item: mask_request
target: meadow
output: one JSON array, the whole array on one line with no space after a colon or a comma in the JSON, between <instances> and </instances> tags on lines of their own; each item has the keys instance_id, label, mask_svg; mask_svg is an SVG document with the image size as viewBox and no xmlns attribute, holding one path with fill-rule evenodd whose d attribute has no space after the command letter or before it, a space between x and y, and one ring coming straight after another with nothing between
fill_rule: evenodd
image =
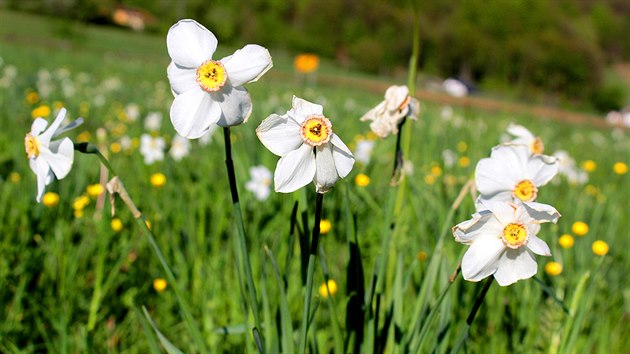
<instances>
[{"instance_id":1,"label":"meadow","mask_svg":"<svg viewBox=\"0 0 630 354\"><path fill-rule=\"evenodd\" d=\"M257 82L246 86L254 104L249 122L231 129L231 142L250 261L258 296L265 352L295 351L301 336L305 263L300 241L309 235L316 200L313 185L291 194L273 193L263 202L246 188L252 166L263 165L273 172L278 158L262 146L254 130L267 115L287 112L293 95L321 104L338 134L354 153L362 140L375 143L368 162L356 162L350 174L325 195L322 216L331 228L322 232L314 279L313 303L307 348L312 353L351 351L355 340L361 352L452 352L462 347L466 352L627 353L630 322L629 203L630 179L619 163L630 164L629 130L556 121L529 114L494 112L422 101L418 121L408 120L403 133L411 137L404 184L390 186L397 138L377 139L359 118L383 99L383 92L341 83L347 78L360 78L379 85L405 84L337 68L323 59L317 75L340 80L306 79L293 71L293 56L269 47L275 66ZM0 315L0 351L10 353L51 352L159 353L163 344L143 313L143 306L164 336L183 352L198 352L173 287L179 288L209 352L257 352L251 329L254 323L248 304L225 165L224 144L220 129L207 141L192 140L189 153L181 158L168 152L177 140L168 115L173 99L165 71L169 60L164 36L95 27L0 10ZM506 287L491 286L472 325L465 323L484 284L465 281L460 275L450 284L449 280L467 247L454 241L450 228L475 212L475 202L468 192L455 209L451 207L474 175L476 163L501 141L510 122L523 125L544 141L546 154L564 149L587 179L577 182L559 175L540 190L540 202L553 205L563 215L556 224L544 224L539 236L550 245L552 257L538 257L538 275ZM24 137L37 115L51 121L63 105L71 118L84 117L84 125L66 134L75 142L90 141L105 154L145 218L178 283L170 283L144 232L119 198L112 216L109 196L95 185L108 181L95 155L77 153L69 176L46 187L53 194L41 204L35 203L36 180L24 151ZM164 138L166 147L164 159L146 164L139 150L142 134ZM396 210L396 225L389 226L390 198L402 195ZM334 280L338 289L332 296L318 290L327 278ZM603 240L610 248L604 256L593 253L593 242ZM223 47L219 37L218 58L232 53L236 48ZM153 122L147 129L147 115L162 115L161 124ZM561 270L546 268L551 261L561 264ZM558 240L569 234L572 244ZM382 264L383 276L374 282ZM371 303L376 288L379 301Z\"/></svg>"}]
</instances>

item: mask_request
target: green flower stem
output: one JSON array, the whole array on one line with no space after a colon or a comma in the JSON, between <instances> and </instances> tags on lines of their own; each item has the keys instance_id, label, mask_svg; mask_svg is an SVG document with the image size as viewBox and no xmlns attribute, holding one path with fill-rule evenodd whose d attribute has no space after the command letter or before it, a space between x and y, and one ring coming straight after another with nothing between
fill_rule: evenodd
<instances>
[{"instance_id":1,"label":"green flower stem","mask_svg":"<svg viewBox=\"0 0 630 354\"><path fill-rule=\"evenodd\" d=\"M310 315L310 309L313 283L314 269L318 247L318 242L320 234L320 225L323 201L323 194L317 192L314 224L312 231L312 240L310 246L308 265L307 271L306 292L304 299L303 312L301 324L300 339L298 349L298 353L302 354L305 353L307 340L309 319Z\"/></svg>"},{"instance_id":2,"label":"green flower stem","mask_svg":"<svg viewBox=\"0 0 630 354\"><path fill-rule=\"evenodd\" d=\"M239 201L238 193L232 154L230 134L230 128L225 126L224 131L226 162L228 176L232 199L232 208L236 219L237 227L237 234L238 242L242 257L243 267L247 284L249 301L254 317L256 329L262 329L259 312L257 296L251 265L249 258L243 219ZM262 344L264 348L264 339L260 337Z\"/></svg>"},{"instance_id":3,"label":"green flower stem","mask_svg":"<svg viewBox=\"0 0 630 354\"><path fill-rule=\"evenodd\" d=\"M486 280L483 287L474 304L468 317L467 316L465 327L458 339L456 345L450 353L459 353L460 350L464 342L467 338L469 333L470 328L479 309L484 300L487 293L494 280L494 276L489 276Z\"/></svg>"},{"instance_id":4,"label":"green flower stem","mask_svg":"<svg viewBox=\"0 0 630 354\"><path fill-rule=\"evenodd\" d=\"M113 194L117 193L132 213L136 222L144 232L166 275L167 281L172 284L172 288L174 291L182 314L195 343L198 349L202 352L208 352L202 336L193 318L189 307L180 289L175 277L166 260L152 232L149 228L143 215L138 209L126 190L122 182L117 175L109 162L95 145L87 143L75 144L75 150L88 154L95 154L113 177L107 185L109 191L113 199Z\"/></svg>"}]
</instances>

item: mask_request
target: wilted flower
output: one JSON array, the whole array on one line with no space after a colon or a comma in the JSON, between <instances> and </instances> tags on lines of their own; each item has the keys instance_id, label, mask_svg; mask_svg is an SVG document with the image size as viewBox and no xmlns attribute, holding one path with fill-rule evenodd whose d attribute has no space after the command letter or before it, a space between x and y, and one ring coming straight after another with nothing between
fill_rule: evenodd
<instances>
[{"instance_id":1,"label":"wilted flower","mask_svg":"<svg viewBox=\"0 0 630 354\"><path fill-rule=\"evenodd\" d=\"M540 137L535 136L526 128L520 125L510 123L507 128L507 132L515 139L505 142L508 144L524 145L528 147L532 154L542 154L544 151L544 145Z\"/></svg>"},{"instance_id":2,"label":"wilted flower","mask_svg":"<svg viewBox=\"0 0 630 354\"><path fill-rule=\"evenodd\" d=\"M272 175L270 170L264 166L260 165L258 166L254 166L250 168L250 173L251 179L246 183L245 188L249 191L253 193L258 200L263 201L267 199L270 193L270 188L272 181Z\"/></svg>"},{"instance_id":3,"label":"wilted flower","mask_svg":"<svg viewBox=\"0 0 630 354\"><path fill-rule=\"evenodd\" d=\"M545 185L554 177L558 169L558 164L555 158L543 155L532 155L528 147L521 145L500 145L492 149L490 158L485 158L479 161L476 168L475 175L476 186L480 194L480 200L491 200L504 201L519 200L527 202L535 200L538 194L538 187Z\"/></svg>"},{"instance_id":4,"label":"wilted flower","mask_svg":"<svg viewBox=\"0 0 630 354\"><path fill-rule=\"evenodd\" d=\"M364 121L371 121L370 126L371 130L380 137L384 138L391 134L398 134L398 126L405 117L416 119L420 111L420 105L418 100L409 95L409 90L407 86L391 86L386 91L385 96L385 100L369 111L359 120Z\"/></svg>"},{"instance_id":5,"label":"wilted flower","mask_svg":"<svg viewBox=\"0 0 630 354\"><path fill-rule=\"evenodd\" d=\"M191 145L189 140L177 134L173 139L171 143L171 147L169 151L169 154L174 160L179 161L189 154L190 152Z\"/></svg>"},{"instance_id":6,"label":"wilted flower","mask_svg":"<svg viewBox=\"0 0 630 354\"><path fill-rule=\"evenodd\" d=\"M258 136L262 143L273 153L281 157L277 164L274 176L275 189L277 192L290 193L314 181L317 193L324 193L331 189L339 178L344 178L352 169L354 162L354 157L342 140L333 132L330 120L323 115L323 107L294 96L291 109L284 115L272 114L264 120L256 130Z\"/></svg>"},{"instance_id":7,"label":"wilted flower","mask_svg":"<svg viewBox=\"0 0 630 354\"><path fill-rule=\"evenodd\" d=\"M212 57L216 49L218 42L214 34L195 21L189 19L180 21L171 27L167 36L168 53L172 60L167 70L169 79L175 98L170 111L171 120L176 131L186 138L198 138L205 134L214 123L224 127L236 125L246 121L251 113L252 105L248 92L242 85L258 80L272 65L271 57L267 49L258 45L247 45L233 54L220 60L213 60Z\"/></svg>"},{"instance_id":8,"label":"wilted flower","mask_svg":"<svg viewBox=\"0 0 630 354\"><path fill-rule=\"evenodd\" d=\"M156 161L160 161L164 159L165 140L161 137L153 137L148 134L143 134L141 137L141 141L140 152L144 158L145 164L149 165Z\"/></svg>"},{"instance_id":9,"label":"wilted flower","mask_svg":"<svg viewBox=\"0 0 630 354\"><path fill-rule=\"evenodd\" d=\"M470 245L462 260L462 273L465 279L471 281L478 281L492 274L501 286L509 285L519 280L529 278L537 273L537 265L534 254L550 256L551 252L547 244L536 236L540 229L540 223L547 222L556 222L560 215L554 208L548 205L537 203L490 201L484 201L479 212L475 213L472 218L453 227L453 234L457 242Z\"/></svg>"},{"instance_id":10,"label":"wilted flower","mask_svg":"<svg viewBox=\"0 0 630 354\"><path fill-rule=\"evenodd\" d=\"M26 135L25 140L25 149L29 159L30 168L37 176L37 194L36 201L40 202L45 190L45 186L51 183L55 176L58 180L64 178L70 171L73 163L74 153L74 144L68 137L57 141L51 141L52 138L64 132L77 126L82 123L82 119L80 118L64 127L59 127L65 118L66 112L65 108L61 110L53 122L46 130L48 122L41 118L36 118L31 127L31 132Z\"/></svg>"}]
</instances>

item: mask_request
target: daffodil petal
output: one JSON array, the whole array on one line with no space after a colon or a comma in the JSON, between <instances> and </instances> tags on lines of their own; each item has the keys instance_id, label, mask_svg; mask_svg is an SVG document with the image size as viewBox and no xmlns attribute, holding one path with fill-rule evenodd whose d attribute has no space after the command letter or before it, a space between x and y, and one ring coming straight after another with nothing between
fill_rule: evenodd
<instances>
[{"instance_id":1,"label":"daffodil petal","mask_svg":"<svg viewBox=\"0 0 630 354\"><path fill-rule=\"evenodd\" d=\"M167 68L167 74L171 87L172 91L177 95L200 87L196 80L196 69L192 69L183 67L180 67L172 61Z\"/></svg>"},{"instance_id":2,"label":"daffodil petal","mask_svg":"<svg viewBox=\"0 0 630 354\"><path fill-rule=\"evenodd\" d=\"M493 216L492 212L489 210L483 210L472 215L472 219L462 222L453 227L452 231L456 241L465 244L470 244L478 239L485 238L487 237L497 239L501 232L502 227L498 221Z\"/></svg>"},{"instance_id":3,"label":"daffodil petal","mask_svg":"<svg viewBox=\"0 0 630 354\"><path fill-rule=\"evenodd\" d=\"M227 72L230 83L234 86L240 86L244 84L257 81L260 77L272 67L272 59L268 50L260 45L248 44L231 55L221 60Z\"/></svg>"},{"instance_id":4,"label":"daffodil petal","mask_svg":"<svg viewBox=\"0 0 630 354\"><path fill-rule=\"evenodd\" d=\"M46 126L47 128L48 123L45 119L37 117L33 122L31 128L31 132L30 132L33 136L37 136L38 135L45 130Z\"/></svg>"},{"instance_id":5,"label":"daffodil petal","mask_svg":"<svg viewBox=\"0 0 630 354\"><path fill-rule=\"evenodd\" d=\"M337 172L340 178L345 178L349 173L353 167L355 160L353 155L349 149L337 135L333 133L331 137L332 149L332 154Z\"/></svg>"},{"instance_id":6,"label":"daffodil petal","mask_svg":"<svg viewBox=\"0 0 630 354\"><path fill-rule=\"evenodd\" d=\"M529 202L527 203L523 203L523 209L526 213L531 219L533 221L538 223L543 222L551 222L556 223L559 217L560 217L560 213L553 207L549 205L541 203L533 202Z\"/></svg>"},{"instance_id":7,"label":"daffodil petal","mask_svg":"<svg viewBox=\"0 0 630 354\"><path fill-rule=\"evenodd\" d=\"M177 22L169 30L167 36L167 47L169 55L173 61L182 67L194 69L198 67L205 61L211 58L216 49L218 42L213 33L200 24L193 20L188 19Z\"/></svg>"},{"instance_id":8,"label":"daffodil petal","mask_svg":"<svg viewBox=\"0 0 630 354\"><path fill-rule=\"evenodd\" d=\"M542 186L547 184L558 172L559 164L556 159L549 159L542 156L536 156L530 160L527 167L527 170L533 172L531 178L533 182L536 186Z\"/></svg>"},{"instance_id":9,"label":"daffodil petal","mask_svg":"<svg viewBox=\"0 0 630 354\"><path fill-rule=\"evenodd\" d=\"M264 120L256 130L257 135L265 147L278 156L283 156L296 149L304 142L299 134L300 127L294 120L290 119L286 116L283 116L272 114Z\"/></svg>"},{"instance_id":10,"label":"daffodil petal","mask_svg":"<svg viewBox=\"0 0 630 354\"><path fill-rule=\"evenodd\" d=\"M313 149L310 145L304 144L296 150L290 152L284 156L278 161L274 175L275 192L289 193L295 191L313 181L315 173L316 167Z\"/></svg>"},{"instance_id":11,"label":"daffodil petal","mask_svg":"<svg viewBox=\"0 0 630 354\"><path fill-rule=\"evenodd\" d=\"M479 161L476 167L475 174L475 180L478 191L487 199L492 198L498 200L510 200L511 194L510 192L507 199L496 198L497 194L502 193L500 197L505 197L505 191L510 190L514 187L514 180L510 174L506 170L506 168L496 161L490 158L484 158Z\"/></svg>"},{"instance_id":12,"label":"daffodil petal","mask_svg":"<svg viewBox=\"0 0 630 354\"><path fill-rule=\"evenodd\" d=\"M35 171L37 178L37 192L36 199L38 203L40 203L45 191L45 187L48 183L47 182L48 176L50 172L50 167L41 154L35 161Z\"/></svg>"},{"instance_id":13,"label":"daffodil petal","mask_svg":"<svg viewBox=\"0 0 630 354\"><path fill-rule=\"evenodd\" d=\"M53 122L46 131L39 135L38 139L40 144L44 146L48 146L52 137L55 132L59 127L65 118L67 112L65 108L62 108Z\"/></svg>"},{"instance_id":14,"label":"daffodil petal","mask_svg":"<svg viewBox=\"0 0 630 354\"><path fill-rule=\"evenodd\" d=\"M488 200L486 201L481 201L484 207L492 212L494 216L501 224L506 225L510 223L515 221L517 215L516 210L519 204L503 201Z\"/></svg>"},{"instance_id":15,"label":"daffodil petal","mask_svg":"<svg viewBox=\"0 0 630 354\"><path fill-rule=\"evenodd\" d=\"M236 87L228 86L217 93L211 94L212 99L219 104L222 113L220 118L217 122L218 126L227 127L237 125L246 122L252 111L252 102L247 90L242 87Z\"/></svg>"},{"instance_id":16,"label":"daffodil petal","mask_svg":"<svg viewBox=\"0 0 630 354\"><path fill-rule=\"evenodd\" d=\"M502 254L498 262L498 270L493 274L499 285L504 286L510 285L519 280L530 278L536 274L537 270L537 264L534 256L526 249L518 248L520 249L507 249L505 253Z\"/></svg>"},{"instance_id":17,"label":"daffodil petal","mask_svg":"<svg viewBox=\"0 0 630 354\"><path fill-rule=\"evenodd\" d=\"M498 265L498 261L506 248L501 239L493 239L487 238L474 241L465 254L462 260L462 264L461 268L464 279L471 281L479 281L497 271Z\"/></svg>"},{"instance_id":18,"label":"daffodil petal","mask_svg":"<svg viewBox=\"0 0 630 354\"><path fill-rule=\"evenodd\" d=\"M522 138L526 138L528 140L534 139L535 138L533 134L526 128L524 126L512 123L510 123L506 129L508 133L516 137Z\"/></svg>"},{"instance_id":19,"label":"daffodil petal","mask_svg":"<svg viewBox=\"0 0 630 354\"><path fill-rule=\"evenodd\" d=\"M74 153L74 146L72 142L69 138L64 138L63 140L57 141L51 143L49 149L44 149L40 150L40 155L46 160L57 179L63 179L70 171L73 165Z\"/></svg>"},{"instance_id":20,"label":"daffodil petal","mask_svg":"<svg viewBox=\"0 0 630 354\"><path fill-rule=\"evenodd\" d=\"M541 239L534 235L530 234L528 238L528 242L526 247L534 253L543 256L551 256L551 252L549 246Z\"/></svg>"},{"instance_id":21,"label":"daffodil petal","mask_svg":"<svg viewBox=\"0 0 630 354\"><path fill-rule=\"evenodd\" d=\"M331 144L325 144L316 148L315 160L316 162L316 172L313 180L316 186L316 192L321 193L325 193L331 189L339 178L335 165Z\"/></svg>"},{"instance_id":22,"label":"daffodil petal","mask_svg":"<svg viewBox=\"0 0 630 354\"><path fill-rule=\"evenodd\" d=\"M219 104L212 101L209 95L200 89L192 90L176 96L171 107L170 112L171 121L175 129L180 135L190 139L195 139L204 135L208 130L210 126L218 121L221 116L221 110Z\"/></svg>"},{"instance_id":23,"label":"daffodil petal","mask_svg":"<svg viewBox=\"0 0 630 354\"><path fill-rule=\"evenodd\" d=\"M292 109L287 112L287 115L295 120L299 125L304 121L306 117L313 115L323 115L323 106L316 104L310 102L295 96L293 96L292 105Z\"/></svg>"}]
</instances>

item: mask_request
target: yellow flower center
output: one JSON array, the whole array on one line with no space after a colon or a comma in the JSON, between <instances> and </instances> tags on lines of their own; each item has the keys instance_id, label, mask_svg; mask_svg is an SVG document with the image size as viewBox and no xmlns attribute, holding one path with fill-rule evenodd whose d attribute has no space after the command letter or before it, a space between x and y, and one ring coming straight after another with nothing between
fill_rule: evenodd
<instances>
[{"instance_id":1,"label":"yellow flower center","mask_svg":"<svg viewBox=\"0 0 630 354\"><path fill-rule=\"evenodd\" d=\"M509 223L503 230L502 238L506 246L513 249L517 249L523 245L527 244L528 236L527 230L523 224L517 223Z\"/></svg>"},{"instance_id":2,"label":"yellow flower center","mask_svg":"<svg viewBox=\"0 0 630 354\"><path fill-rule=\"evenodd\" d=\"M227 74L225 69L222 63L218 61L208 60L203 63L199 67L196 72L196 80L202 89L208 92L215 92L221 89L224 85L227 79Z\"/></svg>"},{"instance_id":3,"label":"yellow flower center","mask_svg":"<svg viewBox=\"0 0 630 354\"><path fill-rule=\"evenodd\" d=\"M39 142L36 137L32 136L29 132L25 138L25 150L27 154L29 159L36 157L39 155Z\"/></svg>"},{"instance_id":4,"label":"yellow flower center","mask_svg":"<svg viewBox=\"0 0 630 354\"><path fill-rule=\"evenodd\" d=\"M544 145L542 141L539 137L536 137L530 146L530 149L533 154L542 154L544 151Z\"/></svg>"},{"instance_id":5,"label":"yellow flower center","mask_svg":"<svg viewBox=\"0 0 630 354\"><path fill-rule=\"evenodd\" d=\"M331 121L322 115L313 115L306 118L306 120L301 124L300 131L300 135L305 142L310 145L316 147L329 142L332 132L332 126Z\"/></svg>"},{"instance_id":6,"label":"yellow flower center","mask_svg":"<svg viewBox=\"0 0 630 354\"><path fill-rule=\"evenodd\" d=\"M513 190L513 196L521 200L526 202L535 200L537 196L537 188L532 181L528 180L522 180L516 184Z\"/></svg>"}]
</instances>

